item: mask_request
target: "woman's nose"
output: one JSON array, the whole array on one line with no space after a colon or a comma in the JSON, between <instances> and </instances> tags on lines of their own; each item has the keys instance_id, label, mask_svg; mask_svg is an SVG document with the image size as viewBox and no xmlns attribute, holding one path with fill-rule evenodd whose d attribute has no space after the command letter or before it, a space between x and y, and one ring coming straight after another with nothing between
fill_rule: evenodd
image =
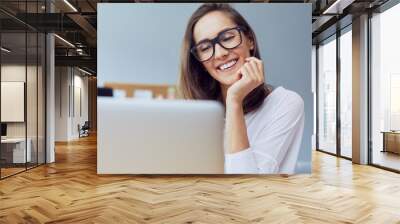
<instances>
[{"instance_id":1,"label":"woman's nose","mask_svg":"<svg viewBox=\"0 0 400 224\"><path fill-rule=\"evenodd\" d=\"M224 56L228 55L229 51L226 49L222 47L221 47L219 43L218 43L216 44L215 45L215 59L223 58Z\"/></svg>"}]
</instances>

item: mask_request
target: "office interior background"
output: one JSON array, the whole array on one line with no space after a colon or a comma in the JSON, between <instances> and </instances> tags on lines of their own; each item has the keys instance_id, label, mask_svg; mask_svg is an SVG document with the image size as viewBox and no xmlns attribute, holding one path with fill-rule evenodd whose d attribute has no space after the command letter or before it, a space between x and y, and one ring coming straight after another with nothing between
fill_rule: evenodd
<instances>
[{"instance_id":1,"label":"office interior background","mask_svg":"<svg viewBox=\"0 0 400 224\"><path fill-rule=\"evenodd\" d=\"M70 167L74 166L74 159L80 159L85 154L73 154L87 151L80 145L96 141L96 101L97 97L96 60L96 11L97 3L106 2L159 2L153 1L47 0L1 0L0 5L0 38L1 54L0 58L1 104L0 184L3 187L19 177L27 179L31 176L38 175L34 170L47 169L59 163L70 162ZM399 39L400 9L399 0L299 0L285 1L271 0L269 1L243 1L241 2L300 3L310 3L313 9L312 26L312 90L314 97L313 172L321 172L326 169L336 170L345 161L351 161L350 165L343 167L351 172L363 172L356 164L365 165L368 174L390 175L386 183L400 171L400 66L398 62L400 47ZM332 163L319 167L320 158L334 159ZM84 158L88 160L95 158L95 149ZM399 220L395 213L389 213L395 218L386 220L393 221ZM140 83L155 91L151 83ZM126 96L131 97L132 93L127 92ZM348 172L342 168L339 172ZM125 87L112 86L116 89ZM88 133L89 137L82 137Z\"/></svg>"}]
</instances>

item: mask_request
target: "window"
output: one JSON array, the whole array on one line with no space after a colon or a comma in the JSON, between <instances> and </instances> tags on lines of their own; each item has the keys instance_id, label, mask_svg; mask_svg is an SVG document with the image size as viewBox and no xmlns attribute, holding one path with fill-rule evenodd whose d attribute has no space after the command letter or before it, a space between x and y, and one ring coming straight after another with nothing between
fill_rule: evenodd
<instances>
[{"instance_id":1,"label":"window","mask_svg":"<svg viewBox=\"0 0 400 224\"><path fill-rule=\"evenodd\" d=\"M336 153L336 36L334 35L323 43L319 45L318 50L318 123L318 134L317 138L318 144L317 146L320 150L332 153Z\"/></svg>"},{"instance_id":2,"label":"window","mask_svg":"<svg viewBox=\"0 0 400 224\"><path fill-rule=\"evenodd\" d=\"M395 132L400 130L400 68L399 57L400 47L398 27L400 23L400 6L399 4L379 14L375 14L371 19L371 57L372 61L371 82L371 94L370 102L371 106L370 117L371 123L370 128L372 144L370 155L372 164L396 170L400 170L400 132Z\"/></svg>"},{"instance_id":3,"label":"window","mask_svg":"<svg viewBox=\"0 0 400 224\"><path fill-rule=\"evenodd\" d=\"M349 26L341 31L340 42L340 123L340 154L345 157L352 158L352 35L351 26Z\"/></svg>"}]
</instances>

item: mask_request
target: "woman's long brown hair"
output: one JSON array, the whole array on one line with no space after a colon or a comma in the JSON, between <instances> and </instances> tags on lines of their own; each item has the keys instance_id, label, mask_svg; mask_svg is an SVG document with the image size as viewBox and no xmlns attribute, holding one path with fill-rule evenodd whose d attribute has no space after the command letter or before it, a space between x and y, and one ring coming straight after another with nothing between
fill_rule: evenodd
<instances>
[{"instance_id":1,"label":"woman's long brown hair","mask_svg":"<svg viewBox=\"0 0 400 224\"><path fill-rule=\"evenodd\" d=\"M217 100L224 104L226 104L222 100L220 85L207 71L204 67L189 51L194 44L193 31L194 27L201 17L213 11L220 11L224 13L235 23L243 29L243 33L254 42L254 50L251 50L250 54L255 57L261 59L256 37L250 26L240 14L228 4L220 3L206 3L199 7L193 14L189 20L187 25L181 50L181 58L180 73L179 88L180 94L184 99L189 99ZM243 101L243 106L244 114L258 109L261 105L270 92L266 85L260 85L248 94Z\"/></svg>"}]
</instances>

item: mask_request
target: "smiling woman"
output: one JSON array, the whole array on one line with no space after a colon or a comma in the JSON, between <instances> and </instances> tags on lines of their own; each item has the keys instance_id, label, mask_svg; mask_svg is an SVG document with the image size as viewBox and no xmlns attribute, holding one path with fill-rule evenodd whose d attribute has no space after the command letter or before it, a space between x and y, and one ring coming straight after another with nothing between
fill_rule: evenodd
<instances>
[{"instance_id":1,"label":"smiling woman","mask_svg":"<svg viewBox=\"0 0 400 224\"><path fill-rule=\"evenodd\" d=\"M294 173L303 133L304 121L304 104L302 98L296 93L281 87L275 88L265 83L264 64L261 59L255 34L250 26L242 16L228 4L204 4L197 9L190 18L186 28L181 54L180 83L180 89L184 98L191 99L198 99L217 100L224 104L226 112L225 117L225 169L226 173L263 173L283 173L290 174Z\"/></svg>"}]
</instances>

